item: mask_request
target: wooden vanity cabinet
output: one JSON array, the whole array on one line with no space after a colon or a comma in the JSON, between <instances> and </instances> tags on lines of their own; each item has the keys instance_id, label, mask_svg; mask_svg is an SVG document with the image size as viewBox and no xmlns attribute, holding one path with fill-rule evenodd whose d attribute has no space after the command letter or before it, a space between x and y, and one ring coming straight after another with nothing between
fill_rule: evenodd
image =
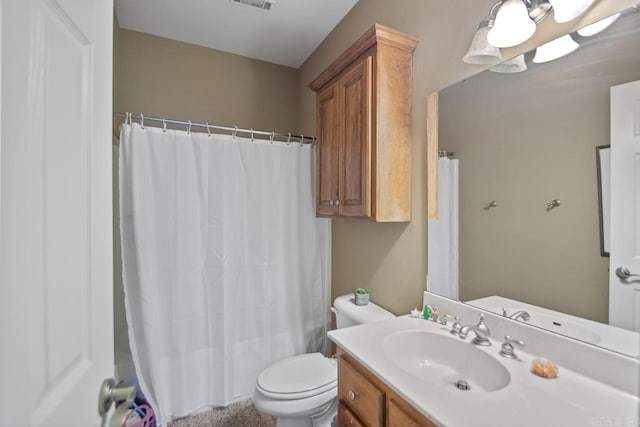
<instances>
[{"instance_id":1,"label":"wooden vanity cabinet","mask_svg":"<svg viewBox=\"0 0 640 427\"><path fill-rule=\"evenodd\" d=\"M338 363L338 427L436 427L434 423L426 418L373 374L338 347L337 351Z\"/></svg>"},{"instance_id":2,"label":"wooden vanity cabinet","mask_svg":"<svg viewBox=\"0 0 640 427\"><path fill-rule=\"evenodd\" d=\"M316 92L316 133L317 137L316 168L316 216L333 218L340 217L362 218L380 222L395 222L410 221L411 207L411 119L412 59L417 40L389 28L376 24L361 37L308 86Z\"/></svg>"}]
</instances>

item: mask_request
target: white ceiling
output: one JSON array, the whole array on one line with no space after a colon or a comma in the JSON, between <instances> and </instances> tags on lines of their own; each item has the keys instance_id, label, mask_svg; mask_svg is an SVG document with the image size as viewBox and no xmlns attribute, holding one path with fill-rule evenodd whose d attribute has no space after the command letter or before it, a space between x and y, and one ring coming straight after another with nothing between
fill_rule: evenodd
<instances>
[{"instance_id":1,"label":"white ceiling","mask_svg":"<svg viewBox=\"0 0 640 427\"><path fill-rule=\"evenodd\" d=\"M120 27L185 42L292 67L298 68L355 4L358 0L277 0L270 12L234 3L229 0L115 0L115 8Z\"/></svg>"}]
</instances>

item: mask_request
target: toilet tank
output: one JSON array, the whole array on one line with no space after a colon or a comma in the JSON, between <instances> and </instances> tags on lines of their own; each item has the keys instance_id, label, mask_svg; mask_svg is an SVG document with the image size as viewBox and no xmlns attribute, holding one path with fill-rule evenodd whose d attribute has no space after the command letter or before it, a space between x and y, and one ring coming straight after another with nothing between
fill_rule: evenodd
<instances>
[{"instance_id":1,"label":"toilet tank","mask_svg":"<svg viewBox=\"0 0 640 427\"><path fill-rule=\"evenodd\" d=\"M354 303L354 294L348 294L335 298L332 310L335 314L337 328L339 329L365 323L373 322L395 317L395 315L370 301L367 305L359 306Z\"/></svg>"}]
</instances>

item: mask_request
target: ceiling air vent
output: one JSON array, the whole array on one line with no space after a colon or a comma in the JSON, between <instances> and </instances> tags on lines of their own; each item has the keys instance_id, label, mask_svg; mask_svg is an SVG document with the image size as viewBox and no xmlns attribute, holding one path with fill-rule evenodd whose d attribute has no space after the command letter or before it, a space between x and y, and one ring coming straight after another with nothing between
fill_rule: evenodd
<instances>
[{"instance_id":1,"label":"ceiling air vent","mask_svg":"<svg viewBox=\"0 0 640 427\"><path fill-rule=\"evenodd\" d=\"M275 1L271 0L229 0L233 3L239 4L256 8L267 11L270 11L275 3Z\"/></svg>"}]
</instances>

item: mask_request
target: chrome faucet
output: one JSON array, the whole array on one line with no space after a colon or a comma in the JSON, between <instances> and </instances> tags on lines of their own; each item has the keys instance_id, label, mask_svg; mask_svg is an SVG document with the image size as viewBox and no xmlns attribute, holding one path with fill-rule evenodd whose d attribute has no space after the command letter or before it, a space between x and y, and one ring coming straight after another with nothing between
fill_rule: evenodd
<instances>
[{"instance_id":1,"label":"chrome faucet","mask_svg":"<svg viewBox=\"0 0 640 427\"><path fill-rule=\"evenodd\" d=\"M491 344L488 338L490 337L490 331L486 324L484 320L484 316L481 312L480 319L477 325L468 325L462 326L457 335L463 340L467 338L469 332L474 332L476 336L472 341L473 344L484 346L490 346Z\"/></svg>"},{"instance_id":2,"label":"chrome faucet","mask_svg":"<svg viewBox=\"0 0 640 427\"><path fill-rule=\"evenodd\" d=\"M522 319L522 321L527 321L530 319L530 315L527 311L523 310L516 311L516 312L509 316L507 314L507 310L506 308L502 308L503 316L513 320L517 320Z\"/></svg>"}]
</instances>

